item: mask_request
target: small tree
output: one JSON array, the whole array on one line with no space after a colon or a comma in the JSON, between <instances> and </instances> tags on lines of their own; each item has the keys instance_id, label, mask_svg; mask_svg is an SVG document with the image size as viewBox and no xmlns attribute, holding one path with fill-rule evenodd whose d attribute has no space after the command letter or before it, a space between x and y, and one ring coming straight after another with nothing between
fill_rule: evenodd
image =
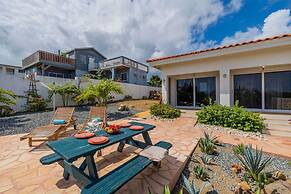
<instances>
[{"instance_id":1,"label":"small tree","mask_svg":"<svg viewBox=\"0 0 291 194\"><path fill-rule=\"evenodd\" d=\"M16 97L17 97L15 93L11 91L0 88L0 116L5 116L9 115L12 111L13 110L9 107L16 104Z\"/></svg>"},{"instance_id":2,"label":"small tree","mask_svg":"<svg viewBox=\"0 0 291 194\"><path fill-rule=\"evenodd\" d=\"M161 78L157 75L153 75L150 79L150 81L148 83L150 86L161 87L162 83L162 82Z\"/></svg>"},{"instance_id":3,"label":"small tree","mask_svg":"<svg viewBox=\"0 0 291 194\"><path fill-rule=\"evenodd\" d=\"M80 94L80 89L78 89L78 87L69 82L64 85L51 85L49 86L53 89L50 91L49 92L49 98L52 98L53 93L61 95L63 104L63 106L68 106L70 97L71 98L75 98L74 97Z\"/></svg>"},{"instance_id":4,"label":"small tree","mask_svg":"<svg viewBox=\"0 0 291 194\"><path fill-rule=\"evenodd\" d=\"M111 94L115 93L116 94L123 94L121 86L117 84L110 80L102 79L99 83L95 84L90 84L85 88L84 89L79 96L76 97L76 101L79 103L91 102L92 103L97 103L100 105L104 105L106 106Z\"/></svg>"}]
</instances>

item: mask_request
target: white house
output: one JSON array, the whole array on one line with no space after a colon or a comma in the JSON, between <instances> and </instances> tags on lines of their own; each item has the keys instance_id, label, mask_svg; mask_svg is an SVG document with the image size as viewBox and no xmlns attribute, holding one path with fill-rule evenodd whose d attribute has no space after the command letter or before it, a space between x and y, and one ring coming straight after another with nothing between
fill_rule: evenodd
<instances>
[{"instance_id":1,"label":"white house","mask_svg":"<svg viewBox=\"0 0 291 194\"><path fill-rule=\"evenodd\" d=\"M267 112L291 112L291 33L285 35L272 37L214 48L166 57L151 59L147 61L154 67L160 69L162 73L162 89L163 101L179 108L200 108L202 104L208 104L210 99L224 105L232 105L237 101L245 107L251 110Z\"/></svg>"}]
</instances>

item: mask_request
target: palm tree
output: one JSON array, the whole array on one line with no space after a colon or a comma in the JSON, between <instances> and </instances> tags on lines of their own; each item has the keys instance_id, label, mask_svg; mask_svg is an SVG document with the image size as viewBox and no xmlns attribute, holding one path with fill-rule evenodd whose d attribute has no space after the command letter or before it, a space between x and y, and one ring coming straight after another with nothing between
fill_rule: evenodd
<instances>
[{"instance_id":1,"label":"palm tree","mask_svg":"<svg viewBox=\"0 0 291 194\"><path fill-rule=\"evenodd\" d=\"M84 103L86 102L95 103L97 102L100 106L104 105L106 106L111 94L123 94L121 86L117 84L110 80L102 79L104 80L100 80L100 82L96 84L89 84L81 93L81 94L76 97L76 101L79 103Z\"/></svg>"},{"instance_id":2,"label":"palm tree","mask_svg":"<svg viewBox=\"0 0 291 194\"><path fill-rule=\"evenodd\" d=\"M9 107L12 105L15 105L16 103L16 94L14 92L0 88L0 115L2 115L4 116L10 113L13 110Z\"/></svg>"}]
</instances>

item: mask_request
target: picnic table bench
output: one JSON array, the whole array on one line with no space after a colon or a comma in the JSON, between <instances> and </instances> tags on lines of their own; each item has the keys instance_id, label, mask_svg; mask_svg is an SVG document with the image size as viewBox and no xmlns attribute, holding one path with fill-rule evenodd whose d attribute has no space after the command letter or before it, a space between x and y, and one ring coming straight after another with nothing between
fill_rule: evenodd
<instances>
[{"instance_id":1,"label":"picnic table bench","mask_svg":"<svg viewBox=\"0 0 291 194\"><path fill-rule=\"evenodd\" d=\"M73 137L70 137L60 140L49 142L47 144L55 153L42 157L39 161L44 165L52 164L57 161L64 169L64 179L68 180L70 175L83 185L82 193L112 193L116 191L153 162L151 160L143 156L137 156L133 158L109 173L102 177L98 177L97 168L94 159L94 155L97 151L114 144L119 143L118 149L121 153L126 143L127 144L143 149L152 144L148 131L152 130L156 126L135 122L131 122L130 124L144 126L144 130L136 131L126 128L122 128L119 134L109 135L103 130L94 133L98 136L103 135L108 136L109 140L107 143L98 145L92 145L87 142L87 139L77 139ZM154 145L167 149L169 149L173 146L169 143L162 141ZM85 158L79 167L72 163L80 157ZM136 136L141 134L143 136L144 142L133 139ZM88 174L83 171L87 168L88 170Z\"/></svg>"}]
</instances>

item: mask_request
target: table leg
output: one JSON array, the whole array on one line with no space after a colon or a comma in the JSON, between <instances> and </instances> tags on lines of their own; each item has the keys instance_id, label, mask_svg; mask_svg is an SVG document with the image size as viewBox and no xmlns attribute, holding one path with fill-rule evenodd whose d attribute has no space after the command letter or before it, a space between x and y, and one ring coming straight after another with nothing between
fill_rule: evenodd
<instances>
[{"instance_id":1,"label":"table leg","mask_svg":"<svg viewBox=\"0 0 291 194\"><path fill-rule=\"evenodd\" d=\"M125 141L121 141L118 146L117 151L122 152L123 149L125 145Z\"/></svg>"},{"instance_id":2,"label":"table leg","mask_svg":"<svg viewBox=\"0 0 291 194\"><path fill-rule=\"evenodd\" d=\"M152 145L152 142L150 137L148 133L149 132L146 132L142 133L142 135L146 144L151 145Z\"/></svg>"},{"instance_id":3,"label":"table leg","mask_svg":"<svg viewBox=\"0 0 291 194\"><path fill-rule=\"evenodd\" d=\"M86 156L86 161L89 173L89 176L95 179L98 179L97 169L95 163L94 159L94 155L88 155L90 156Z\"/></svg>"}]
</instances>

